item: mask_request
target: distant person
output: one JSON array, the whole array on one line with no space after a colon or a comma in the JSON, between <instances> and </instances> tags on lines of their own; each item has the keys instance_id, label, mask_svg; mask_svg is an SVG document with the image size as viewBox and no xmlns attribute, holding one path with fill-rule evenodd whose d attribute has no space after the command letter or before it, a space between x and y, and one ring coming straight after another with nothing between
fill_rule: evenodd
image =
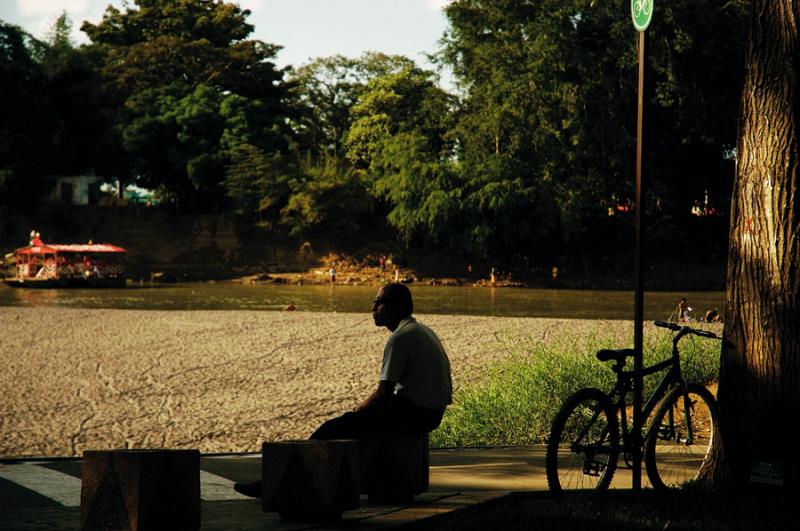
<instances>
[{"instance_id":1,"label":"distant person","mask_svg":"<svg viewBox=\"0 0 800 531\"><path fill-rule=\"evenodd\" d=\"M291 311L295 311L296 309L295 304L291 301L283 308L283 311L289 312Z\"/></svg>"},{"instance_id":2,"label":"distant person","mask_svg":"<svg viewBox=\"0 0 800 531\"><path fill-rule=\"evenodd\" d=\"M492 267L490 273L490 283L492 287L496 286L496 271L495 267Z\"/></svg>"},{"instance_id":3,"label":"distant person","mask_svg":"<svg viewBox=\"0 0 800 531\"><path fill-rule=\"evenodd\" d=\"M705 313L704 320L709 323L714 322L720 322L721 318L716 307L712 309L708 309Z\"/></svg>"},{"instance_id":4,"label":"distant person","mask_svg":"<svg viewBox=\"0 0 800 531\"><path fill-rule=\"evenodd\" d=\"M311 439L357 439L424 434L433 430L440 424L446 407L452 402L452 385L449 359L435 332L412 317L413 302L410 290L404 284L392 283L381 287L373 301L372 314L375 325L386 327L391 333L385 345L378 384L372 393L353 411L325 422L311 435ZM236 483L234 489L242 494L256 498L261 496L261 483L257 481L250 483Z\"/></svg>"},{"instance_id":5,"label":"distant person","mask_svg":"<svg viewBox=\"0 0 800 531\"><path fill-rule=\"evenodd\" d=\"M335 283L336 279L336 269L333 267L332 266L329 270L329 275L330 283L333 284Z\"/></svg>"},{"instance_id":6,"label":"distant person","mask_svg":"<svg viewBox=\"0 0 800 531\"><path fill-rule=\"evenodd\" d=\"M386 259L385 255L381 255L379 259L379 265L381 272L384 272L386 267Z\"/></svg>"},{"instance_id":7,"label":"distant person","mask_svg":"<svg viewBox=\"0 0 800 531\"><path fill-rule=\"evenodd\" d=\"M688 323L690 319L689 314L693 309L689 306L685 297L681 298L675 311L676 318L676 322L681 323Z\"/></svg>"}]
</instances>

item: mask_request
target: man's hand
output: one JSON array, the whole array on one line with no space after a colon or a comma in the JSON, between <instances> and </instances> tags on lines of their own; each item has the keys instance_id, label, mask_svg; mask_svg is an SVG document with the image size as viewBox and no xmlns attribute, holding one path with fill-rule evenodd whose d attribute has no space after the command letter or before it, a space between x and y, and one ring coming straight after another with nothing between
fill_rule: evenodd
<instances>
[{"instance_id":1,"label":"man's hand","mask_svg":"<svg viewBox=\"0 0 800 531\"><path fill-rule=\"evenodd\" d=\"M387 399L394 393L395 382L383 381L379 381L378 387L373 391L367 399L366 399L357 407L355 411L360 411L368 407L376 405L382 401Z\"/></svg>"}]
</instances>

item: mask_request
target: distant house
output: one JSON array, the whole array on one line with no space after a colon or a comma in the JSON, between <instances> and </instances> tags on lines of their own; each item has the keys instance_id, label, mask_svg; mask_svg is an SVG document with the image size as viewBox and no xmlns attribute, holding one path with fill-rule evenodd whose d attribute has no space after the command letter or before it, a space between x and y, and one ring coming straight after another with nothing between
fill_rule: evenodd
<instances>
[{"instance_id":1,"label":"distant house","mask_svg":"<svg viewBox=\"0 0 800 531\"><path fill-rule=\"evenodd\" d=\"M101 176L87 175L74 175L72 176L50 176L49 180L51 188L47 200L51 202L66 205L114 206L131 205L142 205L151 206L159 204L159 200L154 191L130 184L120 191L121 184L118 180L109 180Z\"/></svg>"},{"instance_id":2,"label":"distant house","mask_svg":"<svg viewBox=\"0 0 800 531\"><path fill-rule=\"evenodd\" d=\"M68 205L97 205L102 194L101 187L105 181L104 177L92 175L73 175L71 176L52 176L50 179L52 186L48 200L52 202Z\"/></svg>"}]
</instances>

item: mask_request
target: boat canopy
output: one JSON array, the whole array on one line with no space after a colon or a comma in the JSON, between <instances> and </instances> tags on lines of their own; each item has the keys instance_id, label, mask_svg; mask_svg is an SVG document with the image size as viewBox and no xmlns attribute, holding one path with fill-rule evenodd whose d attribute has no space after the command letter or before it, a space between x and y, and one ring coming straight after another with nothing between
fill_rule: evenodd
<instances>
[{"instance_id":1,"label":"boat canopy","mask_svg":"<svg viewBox=\"0 0 800 531\"><path fill-rule=\"evenodd\" d=\"M62 253L127 253L125 249L108 243L98 244L55 244L43 243L40 245L32 245L17 249L15 253L19 255L36 255Z\"/></svg>"}]
</instances>

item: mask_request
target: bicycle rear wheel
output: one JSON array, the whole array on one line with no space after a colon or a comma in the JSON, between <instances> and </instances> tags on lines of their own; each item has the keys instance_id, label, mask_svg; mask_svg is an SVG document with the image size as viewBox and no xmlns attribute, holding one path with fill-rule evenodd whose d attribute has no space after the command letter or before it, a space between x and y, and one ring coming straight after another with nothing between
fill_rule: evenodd
<instances>
[{"instance_id":1,"label":"bicycle rear wheel","mask_svg":"<svg viewBox=\"0 0 800 531\"><path fill-rule=\"evenodd\" d=\"M548 485L553 494L560 494L563 490L584 489L602 490L607 488L611 482L616 467L619 450L619 433L617 417L612 402L606 394L597 389L587 388L574 393L563 405L554 419L546 453L546 469Z\"/></svg>"},{"instance_id":2,"label":"bicycle rear wheel","mask_svg":"<svg viewBox=\"0 0 800 531\"><path fill-rule=\"evenodd\" d=\"M679 487L688 481L696 479L708 461L717 427L717 405L712 393L700 384L689 384L686 388L680 387L673 389L666 397L655 414L652 427L645 442L645 462L648 476L653 486L658 489L667 489Z\"/></svg>"}]
</instances>

